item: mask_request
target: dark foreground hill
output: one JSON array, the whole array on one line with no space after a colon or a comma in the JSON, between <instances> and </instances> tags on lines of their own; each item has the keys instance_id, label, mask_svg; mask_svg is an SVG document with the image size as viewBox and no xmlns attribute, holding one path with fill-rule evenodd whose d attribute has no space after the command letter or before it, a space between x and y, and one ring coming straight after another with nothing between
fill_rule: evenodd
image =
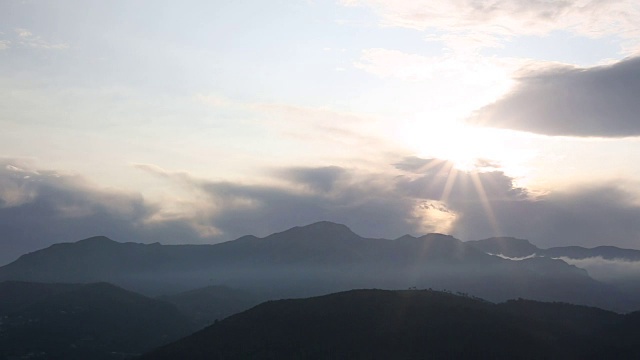
<instances>
[{"instance_id":1,"label":"dark foreground hill","mask_svg":"<svg viewBox=\"0 0 640 360\"><path fill-rule=\"evenodd\" d=\"M0 359L120 359L129 357L177 339L190 333L194 328L191 322L171 304L130 292L106 283L99 283L82 285L66 284L39 284L11 282L0 284Z\"/></svg>"},{"instance_id":2,"label":"dark foreground hill","mask_svg":"<svg viewBox=\"0 0 640 360\"><path fill-rule=\"evenodd\" d=\"M214 285L221 285L263 294L272 299L291 297L306 297L359 288L406 289L410 287L444 289L467 292L492 301L500 301L520 297L546 301L564 301L624 311L637 309L636 304L630 303L613 288L594 280L583 270L559 260L548 258L534 258L521 261L514 261L490 255L476 247L447 235L429 234L420 237L404 236L395 240L362 238L343 225L326 222L297 227L262 238L246 236L233 241L212 245L174 245L119 243L104 237L96 237L72 243L62 243L23 256L14 262L0 268L0 280L16 280L40 282L93 282L104 281L150 295L166 294Z\"/></svg>"},{"instance_id":3,"label":"dark foreground hill","mask_svg":"<svg viewBox=\"0 0 640 360\"><path fill-rule=\"evenodd\" d=\"M81 285L77 284L41 283L37 283L17 281L0 282L0 316L4 316L16 312L42 300L61 293L79 289Z\"/></svg>"},{"instance_id":4,"label":"dark foreground hill","mask_svg":"<svg viewBox=\"0 0 640 360\"><path fill-rule=\"evenodd\" d=\"M625 316L595 308L556 303L544 303L522 300L496 304L473 298L428 290L420 291L356 290L306 299L269 301L240 314L234 315L192 335L142 356L141 360L204 359L590 359L614 358L621 359L635 359L640 355L637 313Z\"/></svg>"}]
</instances>

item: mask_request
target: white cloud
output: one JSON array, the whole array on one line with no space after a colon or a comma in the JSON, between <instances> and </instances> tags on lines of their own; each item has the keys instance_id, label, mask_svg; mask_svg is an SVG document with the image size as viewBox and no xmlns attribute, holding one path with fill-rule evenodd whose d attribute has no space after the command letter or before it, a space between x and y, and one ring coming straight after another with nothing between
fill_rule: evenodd
<instances>
[{"instance_id":1,"label":"white cloud","mask_svg":"<svg viewBox=\"0 0 640 360\"><path fill-rule=\"evenodd\" d=\"M386 80L401 80L407 83L396 94L402 101L409 102L412 109L410 117L422 123L433 121L439 124L451 120L458 120L468 116L474 110L498 98L508 91L514 83L510 76L528 61L524 60L488 57L472 53L449 52L439 56L426 56L395 50L380 48L371 48L363 51L360 59L353 66Z\"/></svg>"},{"instance_id":2,"label":"white cloud","mask_svg":"<svg viewBox=\"0 0 640 360\"><path fill-rule=\"evenodd\" d=\"M576 259L565 257L557 258L570 264L585 269L594 278L598 280L604 281L629 278L636 278L640 277L640 261L632 261L621 259L605 259L599 256L595 257L580 259Z\"/></svg>"},{"instance_id":3,"label":"white cloud","mask_svg":"<svg viewBox=\"0 0 640 360\"><path fill-rule=\"evenodd\" d=\"M303 163L309 163L314 155L319 163L334 164L348 164L357 159L360 167L367 167L373 163L378 166L386 160L390 153L402 151L404 145L394 135L396 124L381 116L374 114L333 109L329 107L315 106L303 106L275 103L258 103L251 106L258 123L270 132L277 132L279 136L278 142L282 143L283 139L291 140L291 151L295 152L293 156L303 156L299 159Z\"/></svg>"},{"instance_id":4,"label":"white cloud","mask_svg":"<svg viewBox=\"0 0 640 360\"><path fill-rule=\"evenodd\" d=\"M502 254L500 254L486 253L489 255L496 256L505 259L515 261L520 261L536 257L538 256L534 253L527 256L521 257L509 257Z\"/></svg>"},{"instance_id":5,"label":"white cloud","mask_svg":"<svg viewBox=\"0 0 640 360\"><path fill-rule=\"evenodd\" d=\"M344 5L370 5L381 14L388 25L405 26L423 29L433 27L440 27L453 30L480 30L481 35L487 33L512 35L527 34L541 35L557 29L568 29L585 35L596 36L638 30L634 17L640 12L640 6L636 1L624 0L589 1L581 0L556 1L534 0L494 0L490 1L464 0L443 1L425 0L343 0Z\"/></svg>"},{"instance_id":6,"label":"white cloud","mask_svg":"<svg viewBox=\"0 0 640 360\"><path fill-rule=\"evenodd\" d=\"M23 39L25 39L25 40L33 37L33 34L29 31L25 29L21 28L16 28L15 31L18 36Z\"/></svg>"},{"instance_id":7,"label":"white cloud","mask_svg":"<svg viewBox=\"0 0 640 360\"><path fill-rule=\"evenodd\" d=\"M581 0L552 1L540 0L456 0L448 1L426 0L342 0L342 4L348 6L370 6L381 16L383 25L406 27L422 30L435 29L449 33L456 37L462 36L466 39L471 39L490 44L518 35L545 35L557 30L564 30L580 35L594 38L613 35L628 39L639 39L640 29L637 25L637 20L640 16L640 3L634 0L599 0L595 1Z\"/></svg>"},{"instance_id":8,"label":"white cloud","mask_svg":"<svg viewBox=\"0 0 640 360\"><path fill-rule=\"evenodd\" d=\"M4 50L9 48L11 45L11 41L7 40L0 40L0 50Z\"/></svg>"},{"instance_id":9,"label":"white cloud","mask_svg":"<svg viewBox=\"0 0 640 360\"><path fill-rule=\"evenodd\" d=\"M389 137L389 128L394 126L380 116L369 113L336 109L329 106L305 106L274 102L249 102L233 100L216 94L197 94L194 100L207 106L213 111L233 111L243 123L251 126L252 130L263 133L261 140L262 149L279 149L292 148L286 155L287 158L304 155L306 163L314 155L324 159L330 158L334 161L348 153L361 158L370 158L381 157L384 152L397 150L396 140ZM301 143L305 148L304 154L298 153ZM354 153L353 149L359 149L359 153Z\"/></svg>"},{"instance_id":10,"label":"white cloud","mask_svg":"<svg viewBox=\"0 0 640 360\"><path fill-rule=\"evenodd\" d=\"M494 80L493 83L502 80L528 62L526 60L506 59L500 59L476 55L453 53L430 57L395 50L380 48L371 48L363 51L360 61L355 63L356 67L381 77L391 77L411 81L423 81L435 78L451 78L463 81L476 80L484 82Z\"/></svg>"},{"instance_id":11,"label":"white cloud","mask_svg":"<svg viewBox=\"0 0 640 360\"><path fill-rule=\"evenodd\" d=\"M0 159L0 163L1 163L6 161L4 169L0 169L0 173L4 175L0 177L0 209L22 205L33 200L37 194L35 190L24 181L32 175L37 175L37 172L32 171L25 169L28 164L23 161L14 159L10 162L6 160Z\"/></svg>"},{"instance_id":12,"label":"white cloud","mask_svg":"<svg viewBox=\"0 0 640 360\"><path fill-rule=\"evenodd\" d=\"M18 43L24 46L35 48L55 50L61 50L68 49L70 46L66 43L55 43L44 39L40 36L34 34L30 31L26 29L22 28L16 28L15 31L18 37Z\"/></svg>"}]
</instances>

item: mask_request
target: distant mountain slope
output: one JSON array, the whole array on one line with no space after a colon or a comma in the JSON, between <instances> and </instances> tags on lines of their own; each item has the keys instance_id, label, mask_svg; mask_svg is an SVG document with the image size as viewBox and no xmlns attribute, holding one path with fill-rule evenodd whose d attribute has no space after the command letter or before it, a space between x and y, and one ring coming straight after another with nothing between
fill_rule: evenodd
<instances>
[{"instance_id":1,"label":"distant mountain slope","mask_svg":"<svg viewBox=\"0 0 640 360\"><path fill-rule=\"evenodd\" d=\"M640 250L630 249L625 249L612 246L599 246L591 248L587 248L579 246L574 246L554 247L546 249L539 248L532 244L527 240L508 237L495 237L481 240L467 241L466 243L486 253L501 255L511 258L522 258L536 255L554 258L559 258L563 257L573 259L582 259L598 257L609 260L640 261Z\"/></svg>"},{"instance_id":2,"label":"distant mountain slope","mask_svg":"<svg viewBox=\"0 0 640 360\"><path fill-rule=\"evenodd\" d=\"M592 351L599 353L608 349L608 358L620 358L619 354L634 355L639 351L627 352L626 346L635 345L640 338L635 331L620 343L596 339L605 332L627 326L624 316L598 309L564 304L540 303L521 300L497 305L476 299L433 291L405 291L356 290L307 299L271 301L221 321L201 331L142 356L141 360L188 359L466 359L585 359L594 358Z\"/></svg>"},{"instance_id":3,"label":"distant mountain slope","mask_svg":"<svg viewBox=\"0 0 640 360\"><path fill-rule=\"evenodd\" d=\"M0 359L19 358L58 359L116 359L126 357L126 354L137 354L179 338L193 331L194 327L173 305L136 294L106 283L96 283L83 285L54 285L57 289L37 299L28 299L28 305L6 312L0 320ZM40 284L10 284L20 299L27 292L35 293L31 289L44 286ZM23 287L27 291L18 291L15 287ZM7 288L6 284L0 284L0 288Z\"/></svg>"},{"instance_id":4,"label":"distant mountain slope","mask_svg":"<svg viewBox=\"0 0 640 360\"><path fill-rule=\"evenodd\" d=\"M486 239L473 241L468 241L467 244L471 245L486 253L497 254L512 258L522 258L540 253L541 250L527 240L510 237L495 237Z\"/></svg>"},{"instance_id":5,"label":"distant mountain slope","mask_svg":"<svg viewBox=\"0 0 640 360\"><path fill-rule=\"evenodd\" d=\"M204 327L213 323L214 321L223 319L230 315L244 311L258 304L266 299L262 296L246 291L238 290L223 286L210 286L171 295L165 295L158 298L173 304L184 314L188 316L199 327Z\"/></svg>"},{"instance_id":6,"label":"distant mountain slope","mask_svg":"<svg viewBox=\"0 0 640 360\"><path fill-rule=\"evenodd\" d=\"M476 247L447 235L431 234L419 237L406 236L395 240L362 238L343 225L326 222L294 228L262 238L249 236L216 245L174 245L119 243L103 237L96 237L73 243L57 244L45 249L24 255L12 263L0 268L0 280L14 280L48 282L86 282L107 281L129 289L155 295L179 292L215 284L263 293L269 298L298 297L317 295L357 288L405 289L410 287L444 289L467 292L495 301L518 297L573 302L621 310L632 309L615 290L595 281L584 271L558 260L511 261L487 254Z\"/></svg>"},{"instance_id":7,"label":"distant mountain slope","mask_svg":"<svg viewBox=\"0 0 640 360\"><path fill-rule=\"evenodd\" d=\"M556 247L547 249L542 252L545 256L557 258L564 257L574 259L582 259L598 257L609 260L640 261L640 250L618 248L613 246L600 246L592 248L587 248L576 246L568 246L566 247Z\"/></svg>"}]
</instances>

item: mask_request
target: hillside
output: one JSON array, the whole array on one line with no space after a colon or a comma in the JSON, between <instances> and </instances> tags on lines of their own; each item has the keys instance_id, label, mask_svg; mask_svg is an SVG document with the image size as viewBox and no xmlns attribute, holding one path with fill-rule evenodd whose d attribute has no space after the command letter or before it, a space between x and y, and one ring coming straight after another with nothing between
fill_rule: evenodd
<instances>
[{"instance_id":1,"label":"hillside","mask_svg":"<svg viewBox=\"0 0 640 360\"><path fill-rule=\"evenodd\" d=\"M158 299L174 304L181 312L189 317L199 328L212 324L214 321L223 319L230 315L246 310L258 304L264 300L264 297L253 293L223 286L209 286L201 288L175 294L160 296Z\"/></svg>"},{"instance_id":2,"label":"hillside","mask_svg":"<svg viewBox=\"0 0 640 360\"><path fill-rule=\"evenodd\" d=\"M137 354L189 334L195 326L171 304L130 292L106 283L98 283L82 285L51 285L21 283L7 284L0 284L0 288L5 289L10 285L16 298L26 300L23 306L3 307L3 314L0 324L0 359L18 358L67 359L117 359L133 354ZM34 298L33 288L55 288L53 291ZM9 293L4 293L2 297L9 299ZM5 301L3 303L16 303L16 301ZM29 297L24 295L30 291Z\"/></svg>"},{"instance_id":3,"label":"hillside","mask_svg":"<svg viewBox=\"0 0 640 360\"><path fill-rule=\"evenodd\" d=\"M577 359L600 358L594 355L606 352L609 358L640 354L640 350L632 350L632 346L640 339L636 330L619 341L612 341L612 335L623 329L628 329L631 316L625 316L594 308L557 303L543 303L520 300L496 305L479 299L428 290L415 291L354 290L346 292L306 299L271 301L221 321L197 333L144 355L141 360L190 359L413 359L542 359Z\"/></svg>"}]
</instances>

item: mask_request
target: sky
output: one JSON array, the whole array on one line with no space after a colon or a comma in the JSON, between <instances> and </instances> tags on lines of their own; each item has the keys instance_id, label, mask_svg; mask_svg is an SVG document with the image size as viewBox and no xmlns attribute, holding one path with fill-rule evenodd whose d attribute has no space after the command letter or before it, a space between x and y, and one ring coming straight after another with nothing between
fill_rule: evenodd
<instances>
[{"instance_id":1,"label":"sky","mask_svg":"<svg viewBox=\"0 0 640 360\"><path fill-rule=\"evenodd\" d=\"M105 235L117 241L172 244L223 242L248 234L263 236L295 226L325 220L343 223L362 236L392 238L440 231L468 241L501 235L528 239L540 247L574 245L640 248L640 73L640 4L635 0L413 0L133 1L1 0L0 5L0 264L54 243Z\"/></svg>"}]
</instances>

